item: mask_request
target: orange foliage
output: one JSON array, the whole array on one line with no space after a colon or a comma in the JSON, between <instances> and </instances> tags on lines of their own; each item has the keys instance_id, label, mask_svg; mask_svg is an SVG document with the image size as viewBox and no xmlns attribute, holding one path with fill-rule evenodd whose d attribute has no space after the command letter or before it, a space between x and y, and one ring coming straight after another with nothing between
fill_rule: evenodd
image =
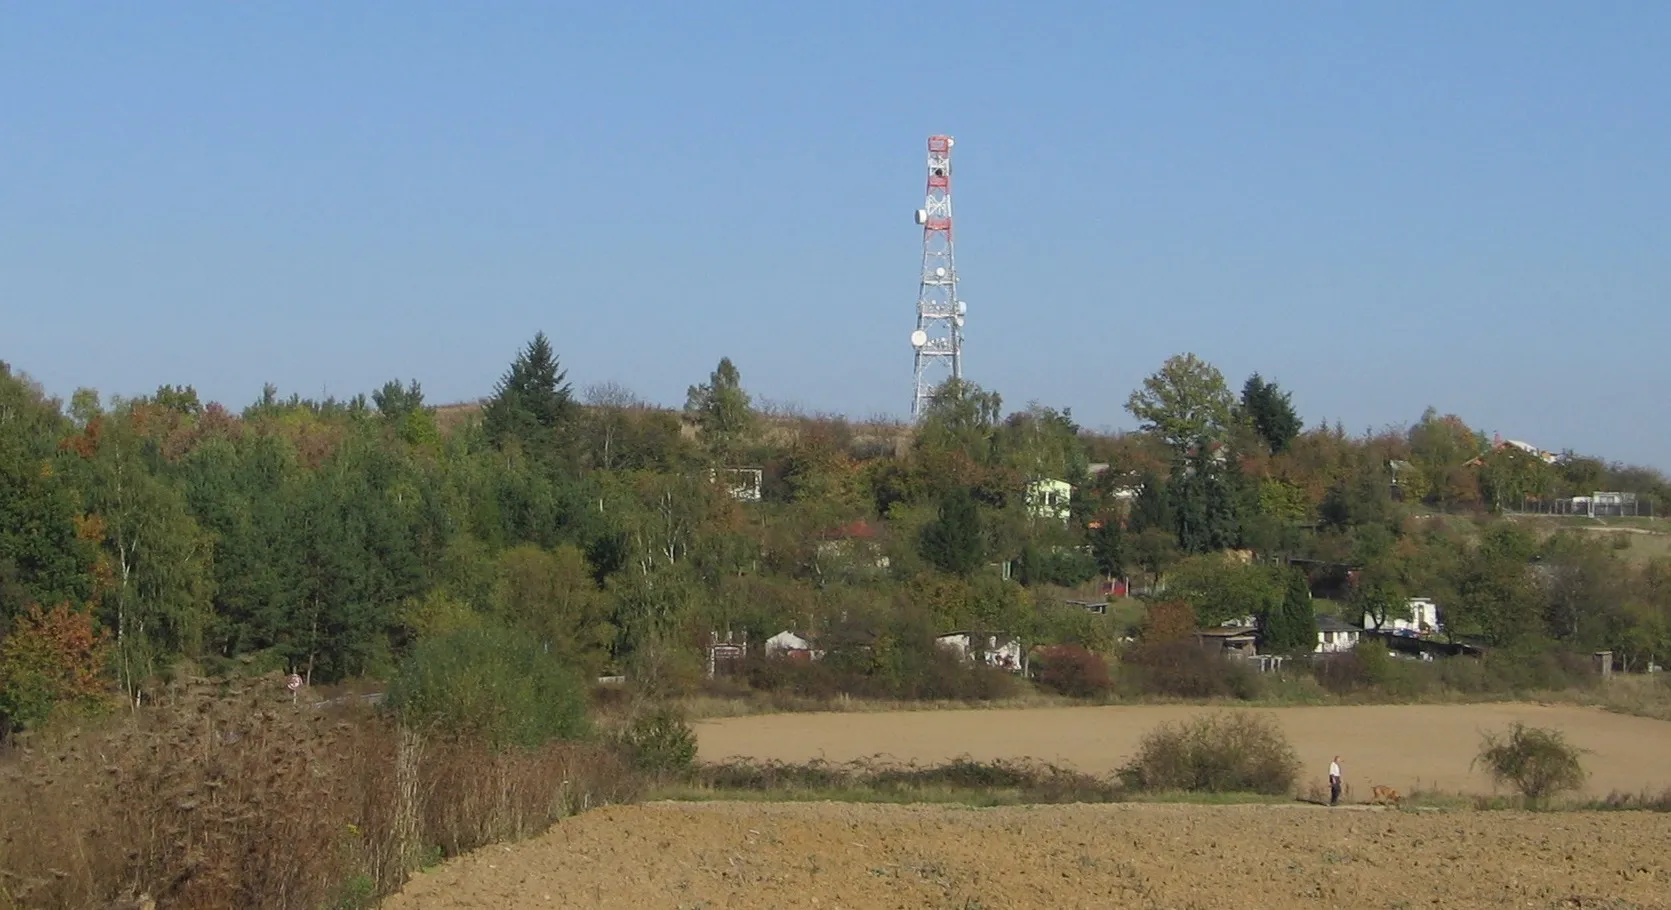
<instances>
[{"instance_id":1,"label":"orange foliage","mask_svg":"<svg viewBox=\"0 0 1671 910\"><path fill-rule=\"evenodd\" d=\"M109 636L97 628L89 611L73 609L65 602L47 610L33 604L17 618L9 635L0 645L0 688L6 689L5 705L14 718L27 722L44 717L57 702L96 699L106 688L102 672L109 655Z\"/></svg>"},{"instance_id":2,"label":"orange foliage","mask_svg":"<svg viewBox=\"0 0 1671 910\"><path fill-rule=\"evenodd\" d=\"M1148 607L1142 625L1141 636L1144 643L1159 643L1191 640L1197 631L1197 620L1193 608L1185 601L1165 601L1152 604Z\"/></svg>"}]
</instances>

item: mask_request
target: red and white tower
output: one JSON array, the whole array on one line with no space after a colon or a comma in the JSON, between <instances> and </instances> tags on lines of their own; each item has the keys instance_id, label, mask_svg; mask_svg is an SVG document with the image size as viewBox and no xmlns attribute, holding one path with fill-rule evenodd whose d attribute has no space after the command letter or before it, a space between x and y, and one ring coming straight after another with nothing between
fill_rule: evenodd
<instances>
[{"instance_id":1,"label":"red and white tower","mask_svg":"<svg viewBox=\"0 0 1671 910\"><path fill-rule=\"evenodd\" d=\"M946 377L962 380L962 339L966 308L958 293L958 281L954 257L951 164L952 136L936 135L928 138L926 202L915 214L916 222L923 227L922 271L917 306L917 325L911 336L914 358L915 392L912 407L912 420L919 418Z\"/></svg>"}]
</instances>

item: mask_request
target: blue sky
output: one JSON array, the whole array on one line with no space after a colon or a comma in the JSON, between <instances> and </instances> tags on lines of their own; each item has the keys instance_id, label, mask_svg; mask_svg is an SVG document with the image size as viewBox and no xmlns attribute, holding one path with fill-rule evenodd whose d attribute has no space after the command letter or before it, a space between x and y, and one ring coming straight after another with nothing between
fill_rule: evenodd
<instances>
[{"instance_id":1,"label":"blue sky","mask_svg":"<svg viewBox=\"0 0 1671 910\"><path fill-rule=\"evenodd\" d=\"M908 410L925 137L954 134L959 270L970 309L965 372L1018 408L1033 400L1071 410L1087 427L1130 427L1125 397L1170 354L1190 350L1220 366L1235 387L1255 369L1290 390L1305 419L1340 419L1353 431L1414 420L1429 403L1489 433L1671 468L1671 431L1660 399L1671 378L1671 4L1643 2L1081 3L404 3L6 4L0 23L0 355L63 396L81 384L124 395L190 382L208 397L242 406L270 380L285 393L352 395L394 377L417 377L434 403L482 396L536 329L550 334L576 386L609 380L671 405L729 355L756 396L860 417Z\"/></svg>"}]
</instances>

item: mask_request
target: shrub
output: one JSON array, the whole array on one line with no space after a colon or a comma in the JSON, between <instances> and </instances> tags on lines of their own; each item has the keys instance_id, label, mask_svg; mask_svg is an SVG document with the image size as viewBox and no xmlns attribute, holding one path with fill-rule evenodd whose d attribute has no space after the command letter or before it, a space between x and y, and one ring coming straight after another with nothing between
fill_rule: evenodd
<instances>
[{"instance_id":1,"label":"shrub","mask_svg":"<svg viewBox=\"0 0 1671 910\"><path fill-rule=\"evenodd\" d=\"M1568 743L1559 731L1527 727L1517 722L1511 726L1506 738L1486 733L1476 763L1483 763L1497 785L1510 785L1522 795L1529 807L1536 807L1555 793L1579 788L1587 777L1580 760L1585 751Z\"/></svg>"},{"instance_id":2,"label":"shrub","mask_svg":"<svg viewBox=\"0 0 1671 910\"><path fill-rule=\"evenodd\" d=\"M1100 656L1078 645L1059 645L1045 649L1039 657L1042 667L1037 677L1040 684L1056 692L1073 697L1089 698L1104 694L1112 688L1107 662Z\"/></svg>"},{"instance_id":3,"label":"shrub","mask_svg":"<svg viewBox=\"0 0 1671 910\"><path fill-rule=\"evenodd\" d=\"M621 743L635 768L655 773L683 773L691 767L697 754L697 743L693 732L679 711L670 707L663 706L634 720L621 735Z\"/></svg>"},{"instance_id":4,"label":"shrub","mask_svg":"<svg viewBox=\"0 0 1671 910\"><path fill-rule=\"evenodd\" d=\"M1118 773L1125 784L1135 791L1244 792L1275 795L1292 792L1300 770L1297 755L1278 725L1269 716L1235 712L1204 715L1180 724L1163 723L1144 738L1135 757Z\"/></svg>"},{"instance_id":5,"label":"shrub","mask_svg":"<svg viewBox=\"0 0 1671 910\"><path fill-rule=\"evenodd\" d=\"M868 793L916 801L926 793L970 795L979 800L999 801L1006 797L1023 803L1105 803L1119 800L1124 793L1118 782L1035 760L999 760L982 762L963 756L938 765L896 764L876 757L837 764L819 760L799 764L771 761L734 760L722 763L698 765L692 777L696 784L715 790L778 794L808 792L827 797L855 796Z\"/></svg>"},{"instance_id":6,"label":"shrub","mask_svg":"<svg viewBox=\"0 0 1671 910\"><path fill-rule=\"evenodd\" d=\"M1136 691L1143 694L1190 698L1233 697L1247 701L1258 696L1260 685L1257 673L1244 662L1230 659L1190 641L1143 642L1128 652L1125 659L1126 673Z\"/></svg>"},{"instance_id":7,"label":"shrub","mask_svg":"<svg viewBox=\"0 0 1671 910\"><path fill-rule=\"evenodd\" d=\"M106 690L102 673L110 652L108 636L96 628L90 611L73 609L66 603L47 610L32 605L16 619L10 634L0 640L0 740L9 727L27 727L39 724L61 703L92 706Z\"/></svg>"},{"instance_id":8,"label":"shrub","mask_svg":"<svg viewBox=\"0 0 1671 910\"><path fill-rule=\"evenodd\" d=\"M509 746L534 747L553 740L578 738L586 732L586 690L573 673L544 651L539 642L526 633L496 627L469 628L420 643L401 664L388 690L388 706L405 726L483 740L497 749Z\"/></svg>"}]
</instances>

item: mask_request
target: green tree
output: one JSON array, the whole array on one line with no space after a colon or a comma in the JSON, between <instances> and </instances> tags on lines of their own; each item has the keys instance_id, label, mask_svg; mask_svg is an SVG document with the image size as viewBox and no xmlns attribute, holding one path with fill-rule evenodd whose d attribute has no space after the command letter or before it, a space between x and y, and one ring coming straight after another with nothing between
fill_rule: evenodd
<instances>
[{"instance_id":1,"label":"green tree","mask_svg":"<svg viewBox=\"0 0 1671 910\"><path fill-rule=\"evenodd\" d=\"M0 361L0 631L8 619L30 603L83 602L90 595L88 571L94 552L76 537L77 498L63 475L64 463L54 452L68 425L51 399L25 377L13 375L6 364Z\"/></svg>"},{"instance_id":2,"label":"green tree","mask_svg":"<svg viewBox=\"0 0 1671 910\"><path fill-rule=\"evenodd\" d=\"M1172 505L1179 548L1186 553L1210 553L1238 546L1241 536L1240 498L1232 468L1223 463L1224 450L1204 443L1190 452L1187 461L1178 462L1168 489Z\"/></svg>"},{"instance_id":3,"label":"green tree","mask_svg":"<svg viewBox=\"0 0 1671 910\"><path fill-rule=\"evenodd\" d=\"M529 454L542 458L554 455L573 416L575 406L566 377L546 335L540 331L517 356L508 371L496 385L494 395L483 409L484 426L489 440L501 449L514 444Z\"/></svg>"},{"instance_id":4,"label":"green tree","mask_svg":"<svg viewBox=\"0 0 1671 910\"><path fill-rule=\"evenodd\" d=\"M1130 556L1125 530L1122 526L1120 519L1114 516L1104 516L1096 528L1090 532L1090 551L1099 571L1109 578L1119 578L1124 577Z\"/></svg>"},{"instance_id":5,"label":"green tree","mask_svg":"<svg viewBox=\"0 0 1671 910\"><path fill-rule=\"evenodd\" d=\"M947 380L938 387L922 414L917 427L914 444L919 453L958 453L979 466L992 462L1002 404L1001 396L969 381L954 378Z\"/></svg>"},{"instance_id":6,"label":"green tree","mask_svg":"<svg viewBox=\"0 0 1671 910\"><path fill-rule=\"evenodd\" d=\"M1027 410L1010 415L999 430L995 439L1002 461L1029 480L1058 479L1076 482L1084 477L1087 462L1079 428L1072 419L1070 409L1057 410L1032 403Z\"/></svg>"},{"instance_id":7,"label":"green tree","mask_svg":"<svg viewBox=\"0 0 1671 910\"><path fill-rule=\"evenodd\" d=\"M1447 627L1453 635L1476 636L1493 646L1505 646L1517 643L1538 632L1542 598L1531 569L1531 560L1536 554L1536 542L1526 530L1505 523L1489 529L1477 546L1462 558L1455 605L1447 611Z\"/></svg>"},{"instance_id":8,"label":"green tree","mask_svg":"<svg viewBox=\"0 0 1671 910\"><path fill-rule=\"evenodd\" d=\"M408 727L447 736L477 736L501 749L514 747L533 748L553 740L578 738L587 732L584 689L576 674L551 655L531 634L485 625L421 642L401 664L388 690L388 708Z\"/></svg>"},{"instance_id":9,"label":"green tree","mask_svg":"<svg viewBox=\"0 0 1671 910\"><path fill-rule=\"evenodd\" d=\"M967 488L956 488L943 497L936 519L923 528L919 546L923 558L935 567L949 574L967 576L982 564L985 556L981 520L976 502Z\"/></svg>"},{"instance_id":10,"label":"green tree","mask_svg":"<svg viewBox=\"0 0 1671 910\"><path fill-rule=\"evenodd\" d=\"M1245 563L1221 554L1214 553L1187 558L1174 567L1167 586L1167 595L1187 601L1205 626L1265 615L1281 603L1284 591L1281 583L1267 567Z\"/></svg>"},{"instance_id":11,"label":"green tree","mask_svg":"<svg viewBox=\"0 0 1671 910\"><path fill-rule=\"evenodd\" d=\"M614 633L608 622L608 603L580 549L566 544L551 552L526 544L505 551L499 558L499 580L494 598L496 611L506 625L533 633L542 646L566 664L595 675L603 667Z\"/></svg>"},{"instance_id":12,"label":"green tree","mask_svg":"<svg viewBox=\"0 0 1671 910\"><path fill-rule=\"evenodd\" d=\"M1317 643L1318 626L1307 581L1303 573L1296 569L1290 569L1286 574L1282 599L1265 612L1260 621L1263 645L1266 649L1279 654L1300 654L1312 651Z\"/></svg>"},{"instance_id":13,"label":"green tree","mask_svg":"<svg viewBox=\"0 0 1671 910\"><path fill-rule=\"evenodd\" d=\"M1161 438L1179 454L1204 442L1223 440L1231 423L1235 401L1220 370L1191 353L1170 357L1158 371L1144 380L1143 387L1130 395L1126 407L1141 423L1142 429Z\"/></svg>"},{"instance_id":14,"label":"green tree","mask_svg":"<svg viewBox=\"0 0 1671 910\"><path fill-rule=\"evenodd\" d=\"M754 427L755 417L748 393L741 387L740 374L729 358L722 358L707 384L688 388L685 413L699 428L701 442L714 460L723 464L737 457L748 441Z\"/></svg>"},{"instance_id":15,"label":"green tree","mask_svg":"<svg viewBox=\"0 0 1671 910\"><path fill-rule=\"evenodd\" d=\"M1276 383L1267 383L1258 373L1253 373L1244 385L1241 396L1240 413L1250 424L1272 454L1278 454L1286 450L1302 428L1302 422L1292 406L1290 393L1280 390Z\"/></svg>"}]
</instances>

